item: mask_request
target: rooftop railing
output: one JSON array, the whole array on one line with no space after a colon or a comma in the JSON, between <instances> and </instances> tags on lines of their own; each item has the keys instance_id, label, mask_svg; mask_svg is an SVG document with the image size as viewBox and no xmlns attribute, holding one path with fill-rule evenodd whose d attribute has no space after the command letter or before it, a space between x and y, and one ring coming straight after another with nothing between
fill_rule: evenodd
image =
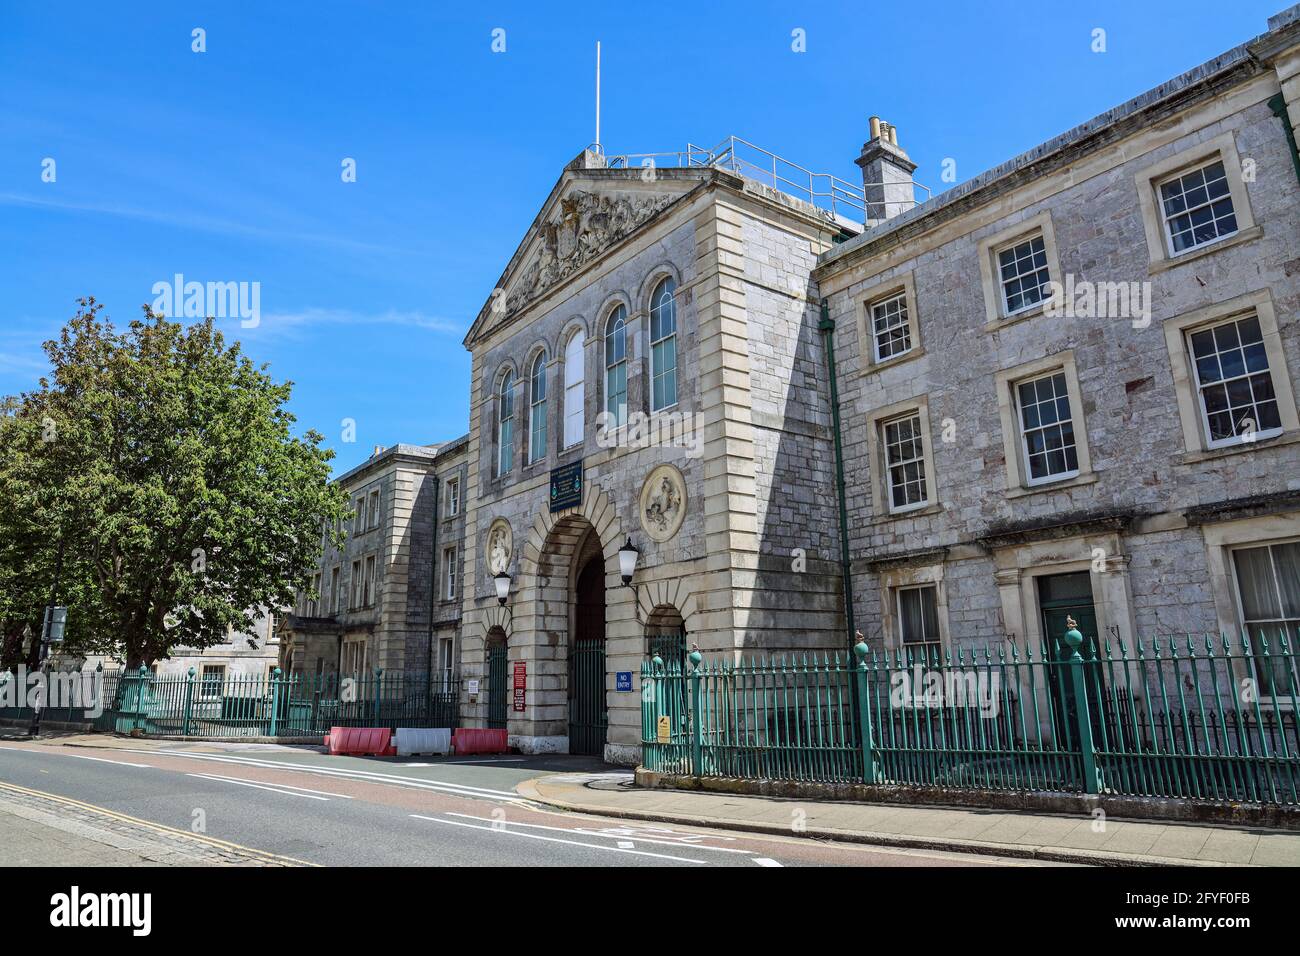
<instances>
[{"instance_id":1,"label":"rooftop railing","mask_svg":"<svg viewBox=\"0 0 1300 956\"><path fill-rule=\"evenodd\" d=\"M728 137L711 149L688 143L685 150L653 153L626 153L607 157L607 168L672 168L711 167L730 171L829 211L835 216L861 222L866 218L867 202L863 186L842 179L830 173L815 172L735 135ZM924 192L924 199L914 199L912 206L929 198L930 188L913 181L913 189Z\"/></svg>"}]
</instances>

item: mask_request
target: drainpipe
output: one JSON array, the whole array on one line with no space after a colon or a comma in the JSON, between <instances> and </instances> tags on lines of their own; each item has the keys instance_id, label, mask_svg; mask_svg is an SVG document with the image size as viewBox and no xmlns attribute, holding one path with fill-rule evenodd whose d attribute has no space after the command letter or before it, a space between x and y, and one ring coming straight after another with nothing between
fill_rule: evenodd
<instances>
[{"instance_id":1,"label":"drainpipe","mask_svg":"<svg viewBox=\"0 0 1300 956\"><path fill-rule=\"evenodd\" d=\"M1300 148L1298 148L1295 133L1291 123L1284 93L1278 93L1268 100L1267 104L1275 116L1281 121L1287 141L1292 162L1298 179L1300 179Z\"/></svg>"},{"instance_id":2,"label":"drainpipe","mask_svg":"<svg viewBox=\"0 0 1300 956\"><path fill-rule=\"evenodd\" d=\"M839 403L833 337L835 326L829 315L828 299L823 298L821 302L819 330L823 340L829 382L835 457L836 479L838 498L841 557L841 573L850 662L853 648L857 643L854 617L851 563L847 522L847 511Z\"/></svg>"},{"instance_id":3,"label":"drainpipe","mask_svg":"<svg viewBox=\"0 0 1300 956\"><path fill-rule=\"evenodd\" d=\"M428 608L428 678L431 687L434 673L434 611L436 599L438 578L437 570L438 554L438 534L441 515L439 510L440 488L440 480L435 474L432 478L433 486L433 508L431 550L431 572Z\"/></svg>"}]
</instances>

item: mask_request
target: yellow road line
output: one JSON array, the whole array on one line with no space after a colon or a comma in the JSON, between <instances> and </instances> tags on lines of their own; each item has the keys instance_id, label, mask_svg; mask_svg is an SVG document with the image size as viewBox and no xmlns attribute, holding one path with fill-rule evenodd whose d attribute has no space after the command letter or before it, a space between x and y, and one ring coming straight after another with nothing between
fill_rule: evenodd
<instances>
[{"instance_id":1,"label":"yellow road line","mask_svg":"<svg viewBox=\"0 0 1300 956\"><path fill-rule=\"evenodd\" d=\"M269 862L290 866L319 866L312 863L294 858L270 853L219 839L119 813L102 807L55 794L30 789L0 781L0 791L6 790L53 801L109 817L127 823L148 828L168 835L184 837L218 849L251 855Z\"/></svg>"}]
</instances>

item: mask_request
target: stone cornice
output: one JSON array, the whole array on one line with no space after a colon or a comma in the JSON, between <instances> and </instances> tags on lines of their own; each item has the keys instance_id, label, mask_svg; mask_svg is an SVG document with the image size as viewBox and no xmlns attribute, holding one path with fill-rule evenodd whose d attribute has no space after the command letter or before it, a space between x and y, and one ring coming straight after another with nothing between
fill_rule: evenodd
<instances>
[{"instance_id":1,"label":"stone cornice","mask_svg":"<svg viewBox=\"0 0 1300 956\"><path fill-rule=\"evenodd\" d=\"M1194 526L1293 511L1300 503L1300 490L1258 495L1203 504L1186 509L1185 516L1188 524Z\"/></svg>"}]
</instances>

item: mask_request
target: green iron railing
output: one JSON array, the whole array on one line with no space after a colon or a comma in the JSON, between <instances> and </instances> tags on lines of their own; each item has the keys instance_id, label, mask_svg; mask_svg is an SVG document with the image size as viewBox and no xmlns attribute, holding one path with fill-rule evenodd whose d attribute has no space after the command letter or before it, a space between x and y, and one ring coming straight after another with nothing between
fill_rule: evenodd
<instances>
[{"instance_id":1,"label":"green iron railing","mask_svg":"<svg viewBox=\"0 0 1300 956\"><path fill-rule=\"evenodd\" d=\"M49 723L91 724L94 729L111 729L113 708L117 697L121 670L114 668L105 670L101 663L93 670L67 671L49 671L44 674L49 686L45 692L48 703L42 707L42 721ZM28 721L32 718L32 707L24 703L12 706L0 704L0 718ZM15 682L14 696L22 693L16 687L17 676L10 672L0 673L0 682Z\"/></svg>"},{"instance_id":2,"label":"green iron railing","mask_svg":"<svg viewBox=\"0 0 1300 956\"><path fill-rule=\"evenodd\" d=\"M134 731L163 736L244 737L322 737L332 726L401 727L456 727L459 714L460 681L438 672L375 672L354 674L282 675L278 668L266 675L196 676L192 667L188 675L156 676L144 669L121 678L109 729L127 733Z\"/></svg>"},{"instance_id":3,"label":"green iron railing","mask_svg":"<svg viewBox=\"0 0 1300 956\"><path fill-rule=\"evenodd\" d=\"M1291 642L1285 634L1206 638L1161 638L1130 647L1118 639L1097 645L1073 629L1024 654L1015 646L941 652L936 645L880 652L859 644L852 659L831 652L770 659L704 661L697 649L683 664L657 656L641 666L643 766L663 773L838 783L881 783L981 790L1075 792L1300 805L1300 741L1297 670Z\"/></svg>"}]
</instances>

